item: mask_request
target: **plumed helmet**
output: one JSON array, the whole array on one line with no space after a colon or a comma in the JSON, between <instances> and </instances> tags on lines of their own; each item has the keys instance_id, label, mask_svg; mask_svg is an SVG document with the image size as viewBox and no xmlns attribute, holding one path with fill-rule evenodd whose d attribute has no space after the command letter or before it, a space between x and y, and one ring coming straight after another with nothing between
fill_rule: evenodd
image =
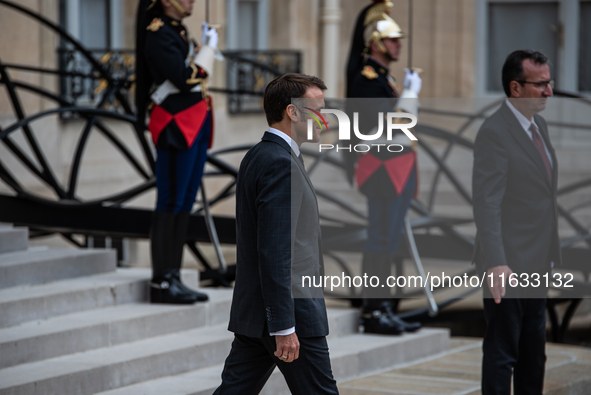
<instances>
[{"instance_id":1,"label":"plumed helmet","mask_svg":"<svg viewBox=\"0 0 591 395\"><path fill-rule=\"evenodd\" d=\"M376 42L381 47L381 40L385 38L404 38L408 36L401 30L399 26L388 14L392 7L392 3L388 1L385 2L377 4L370 9L367 14L365 20L364 41L366 47L370 47L372 42Z\"/></svg>"}]
</instances>

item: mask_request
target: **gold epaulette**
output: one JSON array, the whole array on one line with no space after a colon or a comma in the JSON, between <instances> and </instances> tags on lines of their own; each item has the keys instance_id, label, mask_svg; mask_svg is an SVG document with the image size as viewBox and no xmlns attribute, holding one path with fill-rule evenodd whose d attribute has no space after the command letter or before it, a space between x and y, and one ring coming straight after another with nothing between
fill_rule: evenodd
<instances>
[{"instance_id":1,"label":"gold epaulette","mask_svg":"<svg viewBox=\"0 0 591 395\"><path fill-rule=\"evenodd\" d=\"M152 31L153 32L157 32L163 25L164 27L164 22L159 18L154 18L151 22L147 27L146 30Z\"/></svg>"},{"instance_id":2,"label":"gold epaulette","mask_svg":"<svg viewBox=\"0 0 591 395\"><path fill-rule=\"evenodd\" d=\"M372 79L374 79L378 77L378 74L372 66L366 65L363 69L361 73L363 76L371 80Z\"/></svg>"}]
</instances>

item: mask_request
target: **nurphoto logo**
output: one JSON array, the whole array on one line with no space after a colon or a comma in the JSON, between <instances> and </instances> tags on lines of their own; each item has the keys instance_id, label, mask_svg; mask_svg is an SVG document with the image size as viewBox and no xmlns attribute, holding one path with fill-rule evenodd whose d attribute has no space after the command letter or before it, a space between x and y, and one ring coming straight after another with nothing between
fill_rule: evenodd
<instances>
[{"instance_id":1,"label":"nurphoto logo","mask_svg":"<svg viewBox=\"0 0 591 395\"><path fill-rule=\"evenodd\" d=\"M377 113L378 117L378 126L372 130L370 134L364 134L359 129L359 112L353 112L353 132L357 139L364 141L374 141L379 139L383 140L384 130L384 119L386 120L385 135L385 140L390 143L393 139L394 131L399 130L403 132L410 140L415 141L418 139L408 130L412 128L417 124L417 117L411 113L401 112L388 112L385 117L383 112ZM313 126L314 120L322 129L322 123L328 131L327 123L322 114L333 114L337 117L338 123L338 135L340 141L347 141L351 140L351 124L349 116L343 111L334 109L321 109L319 112L304 106L304 108L313 113L305 113L313 119L307 119L307 138L313 140ZM370 144L357 144L345 146L336 146L337 151L342 150L360 152L366 152L370 150ZM385 146L390 152L399 152L403 150L402 144L371 144L371 146L376 146L378 149ZM335 149L335 145L331 144L319 144L319 151ZM400 123L403 120L410 120L410 122Z\"/></svg>"}]
</instances>

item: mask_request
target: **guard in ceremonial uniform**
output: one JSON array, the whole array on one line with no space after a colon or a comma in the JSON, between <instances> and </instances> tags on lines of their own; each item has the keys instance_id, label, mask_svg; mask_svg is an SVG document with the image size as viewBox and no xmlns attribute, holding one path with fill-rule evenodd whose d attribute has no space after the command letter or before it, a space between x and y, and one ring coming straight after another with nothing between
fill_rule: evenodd
<instances>
[{"instance_id":1,"label":"guard in ceremonial uniform","mask_svg":"<svg viewBox=\"0 0 591 395\"><path fill-rule=\"evenodd\" d=\"M153 274L150 286L150 303L189 304L209 299L207 295L188 288L180 280L180 270L189 217L200 185L208 149L212 145L213 133L213 115L211 99L207 94L207 79L211 74L218 38L217 32L204 23L202 46L195 43L182 23L183 19L191 14L194 0L141 0L138 11L136 60L136 104L138 111L138 129L143 131L145 127L146 111L150 111L148 127L157 151L156 172L157 203L153 218L150 236Z\"/></svg>"},{"instance_id":2,"label":"guard in ceremonial uniform","mask_svg":"<svg viewBox=\"0 0 591 395\"><path fill-rule=\"evenodd\" d=\"M368 218L367 239L364 249L362 268L363 272L380 278L380 283L384 284L390 273L393 256L400 244L406 213L417 190L416 151L410 139L399 130L392 140L387 140L385 131L378 140L369 141L372 150L362 154L352 152L346 154L345 161L348 165L347 172L351 183L354 178L360 191L368 198ZM362 98L366 100L348 99L348 112L359 112L359 127L365 135L378 126L378 113L399 112L403 111L417 114L418 103L417 99L421 86L421 80L417 73L406 69L405 88L401 94L393 77L389 75L388 64L398 59L401 46L400 40L406 36L393 19L388 16L392 3L388 1L374 5L365 11L364 25L365 61L352 78L348 91L350 98ZM394 334L420 329L420 323L406 323L394 314L394 307L390 288L364 289L363 312L364 331L371 333ZM397 144L393 150L385 148Z\"/></svg>"},{"instance_id":3,"label":"guard in ceremonial uniform","mask_svg":"<svg viewBox=\"0 0 591 395\"><path fill-rule=\"evenodd\" d=\"M364 36L365 20L368 11L373 8L374 12L375 12L374 4L384 2L384 0L372 0L372 3L365 7L358 15L351 42L351 46L347 63L346 74L346 89L347 97L351 97L350 89L352 84L352 81L364 62L364 51L365 47ZM389 10L387 9L383 9L386 14Z\"/></svg>"}]
</instances>

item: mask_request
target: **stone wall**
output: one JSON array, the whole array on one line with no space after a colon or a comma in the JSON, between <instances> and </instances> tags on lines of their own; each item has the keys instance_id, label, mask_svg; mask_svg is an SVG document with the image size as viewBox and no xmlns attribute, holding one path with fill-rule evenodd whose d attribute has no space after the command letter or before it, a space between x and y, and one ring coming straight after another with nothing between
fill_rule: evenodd
<instances>
[{"instance_id":1,"label":"stone wall","mask_svg":"<svg viewBox=\"0 0 591 395\"><path fill-rule=\"evenodd\" d=\"M391 71L402 86L404 74L403 68L408 66L408 49L412 44L413 66L423 68L423 89L421 93L425 105L431 103L427 98L470 98L474 97L476 40L475 24L476 2L472 0L414 0L413 29L409 32L408 0L394 0L394 8L391 15L412 38L404 39L400 60L392 65ZM335 43L326 43L323 28L323 12L328 0L269 0L269 33L268 48L273 49L297 49L303 54L302 72L326 78L323 57L327 50L326 45L336 45L338 57L333 73L337 80L336 97L344 96L344 76L353 28L359 12L370 1L350 0L339 0L339 36ZM57 65L56 48L58 43L55 35L31 19L0 5L0 59L5 62L53 68ZM80 197L103 196L130 186L139 178L120 156L100 137L93 136L85 153L80 183ZM66 183L75 149L83 124L77 120L64 122L55 117L49 117L33 125L35 136L42 142L47 158L61 182ZM214 150L234 145L256 143L267 127L264 114L232 115L228 113L226 95L214 94L216 132ZM565 129L557 129L552 136L559 152L559 163L566 176L564 181L576 179L588 173L588 149L591 139L588 131L572 132ZM0 156L21 182L32 190L47 196L52 194L9 154L4 145L0 144ZM225 49L227 18L226 1L210 1L210 23L221 25L219 48ZM136 1L124 1L123 35L125 47L134 47ZM58 0L21 0L20 4L54 21L58 20ZM11 72L13 78L44 87L57 92L57 77L21 71ZM196 1L193 16L185 21L197 40L201 39L201 22L205 17L205 1ZM33 95L21 92L20 96L26 113L30 114L56 106ZM15 119L3 85L0 89L0 126L5 127ZM218 61L210 86L225 87L225 63ZM132 146L136 143L128 127L112 124L117 134ZM155 193L149 193L134 201L134 205L148 208L154 205ZM462 159L458 163L462 180L469 180L470 162ZM216 207L214 212L234 214L233 202L227 202ZM435 170L433 164L421 154L422 170L427 176ZM14 138L32 158L32 156L20 131ZM208 181L208 188L211 192L223 185L222 181ZM470 111L469 99L461 108L449 108L458 111ZM238 166L240 156L228 156L228 161ZM566 114L563 121L584 122ZM452 203L443 192L441 199L447 206ZM0 182L0 193L10 193L5 185ZM137 261L148 262L143 252Z\"/></svg>"}]
</instances>

